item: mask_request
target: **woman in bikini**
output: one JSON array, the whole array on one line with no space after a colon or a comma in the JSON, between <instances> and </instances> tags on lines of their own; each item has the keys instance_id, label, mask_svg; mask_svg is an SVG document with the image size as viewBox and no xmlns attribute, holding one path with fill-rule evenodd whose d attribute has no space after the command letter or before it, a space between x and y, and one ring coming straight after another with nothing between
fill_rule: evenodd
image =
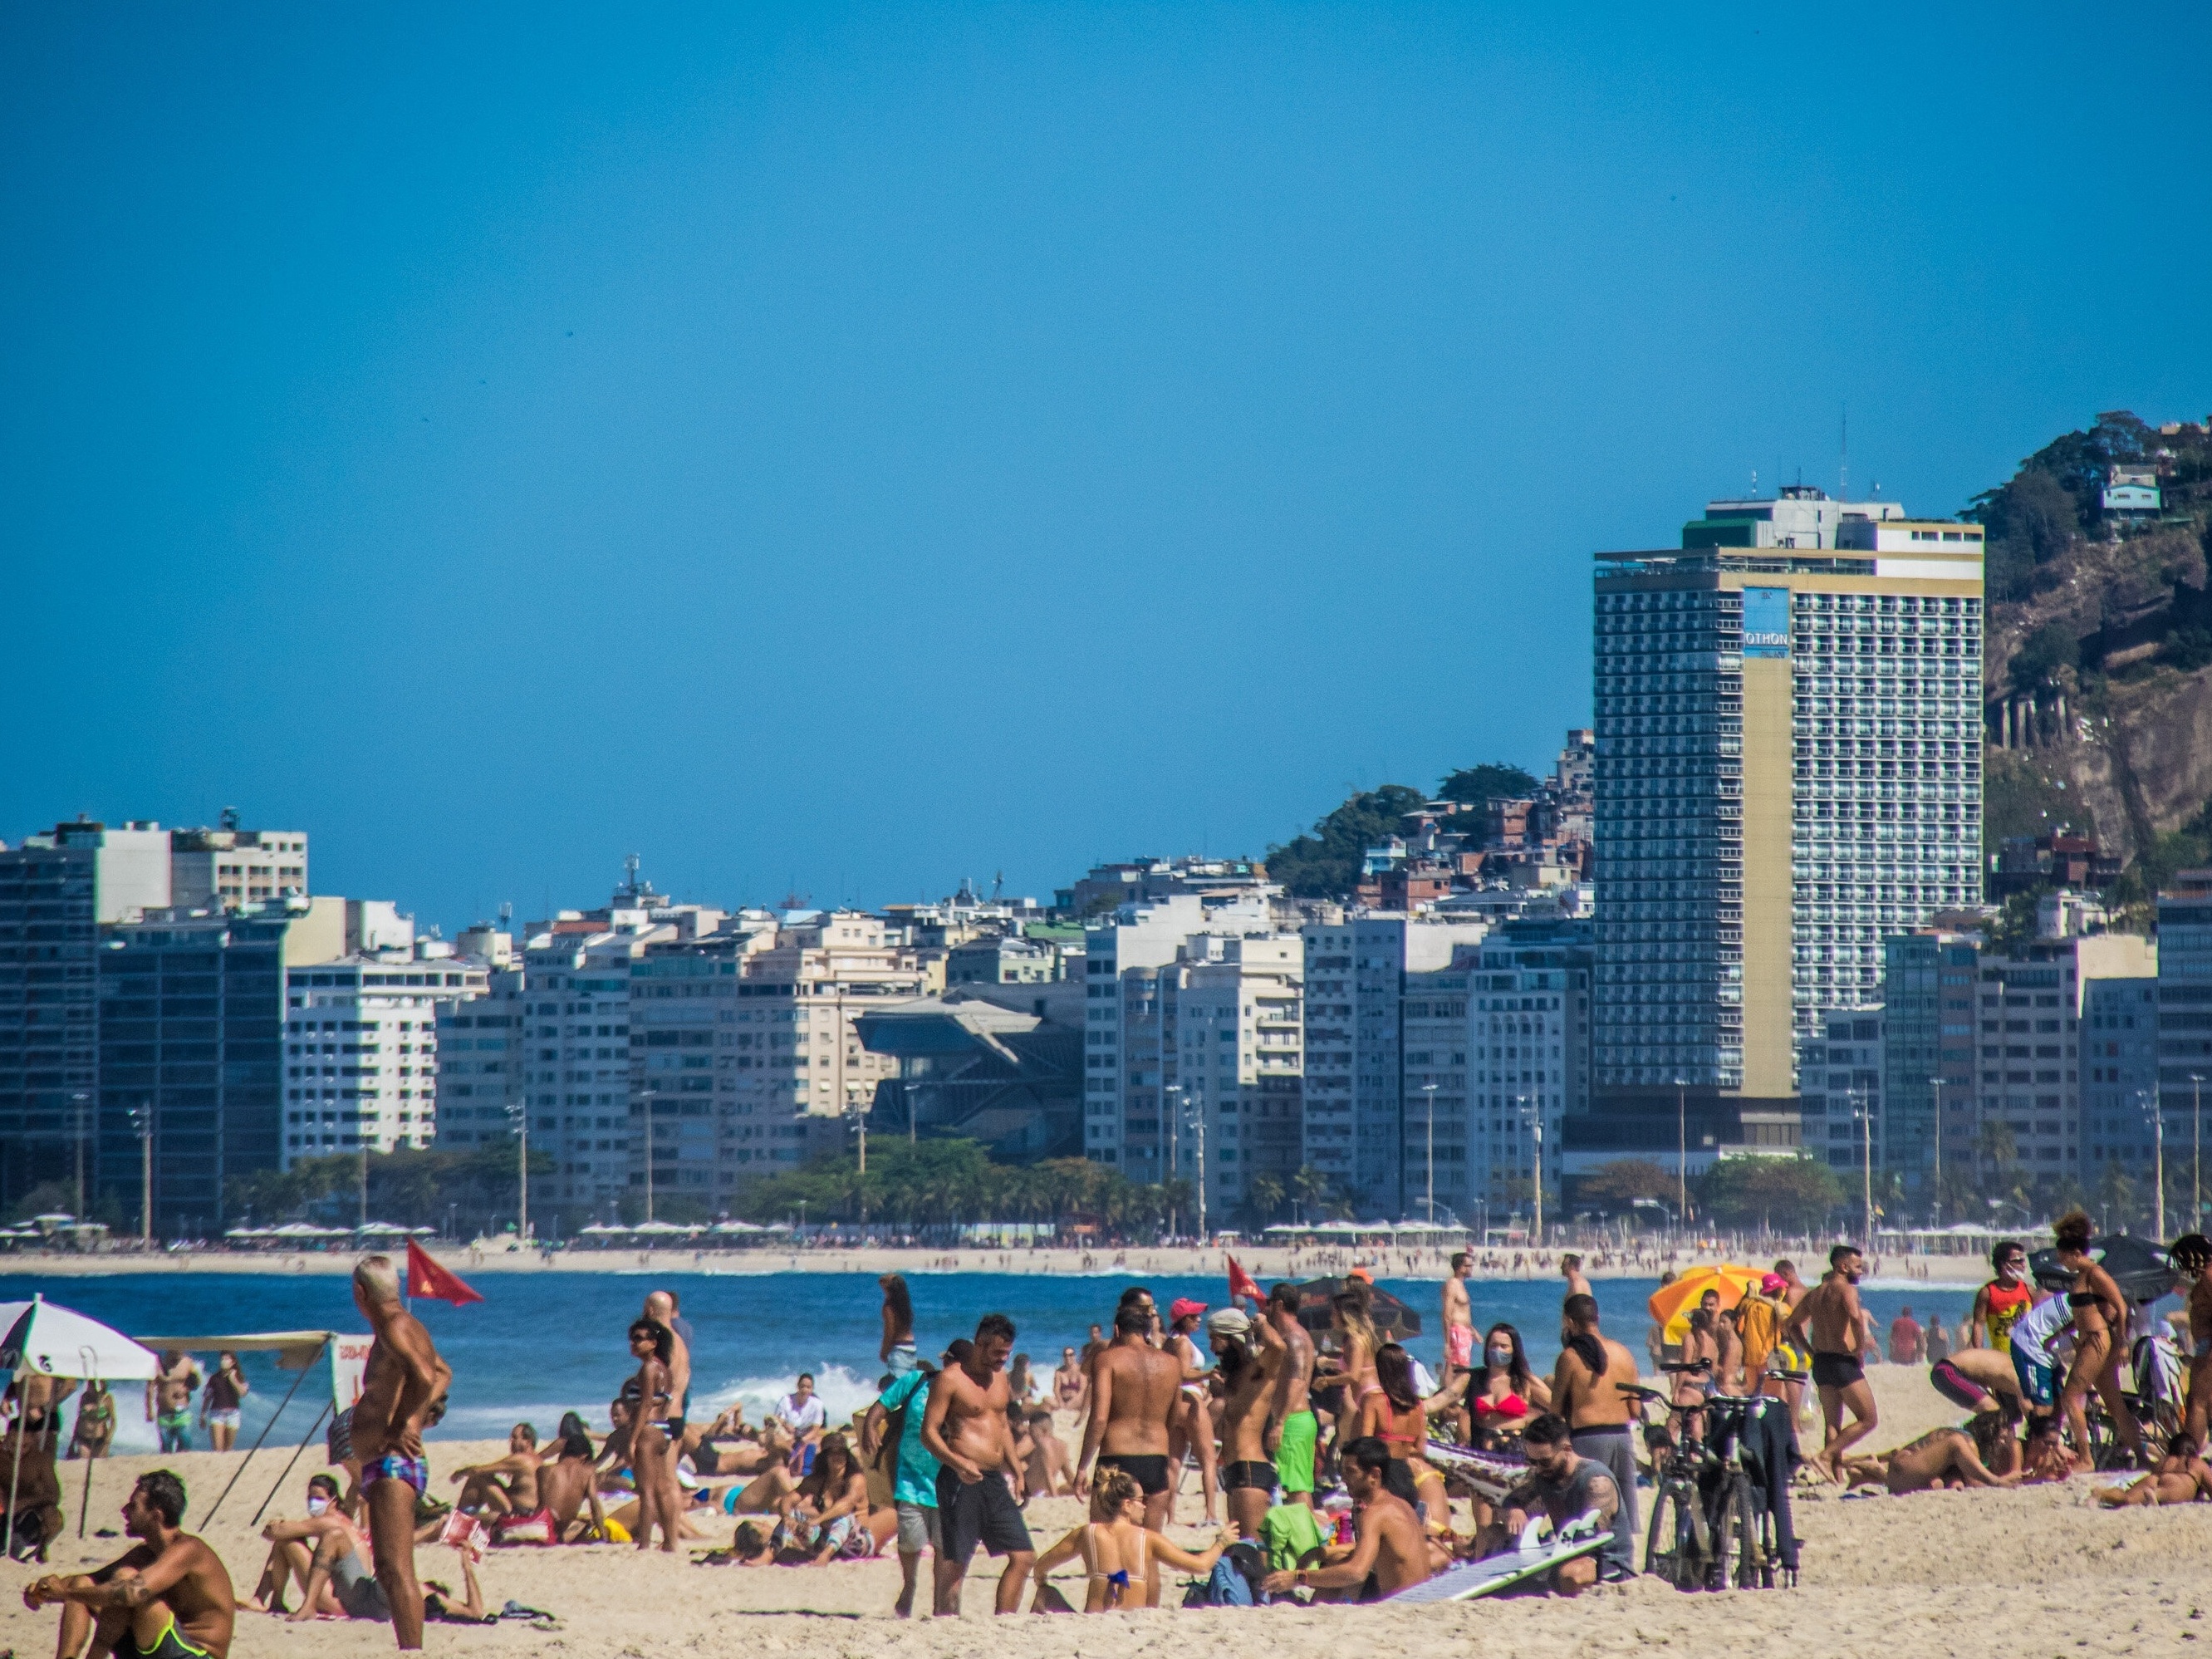
<instances>
[{"instance_id":1,"label":"woman in bikini","mask_svg":"<svg viewBox=\"0 0 2212 1659\"><path fill-rule=\"evenodd\" d=\"M1352 1434L1346 1441L1372 1436L1389 1446L1392 1458L1384 1473L1384 1488L1409 1504L1425 1507L1425 1518L1431 1527L1449 1524L1449 1504L1441 1474L1425 1459L1430 1412L1448 1412L1457 1401L1473 1373L1464 1371L1437 1395L1425 1401L1418 1394L1411 1355L1397 1343L1384 1343L1376 1352L1376 1391L1362 1400Z\"/></svg>"},{"instance_id":2,"label":"woman in bikini","mask_svg":"<svg viewBox=\"0 0 2212 1659\"><path fill-rule=\"evenodd\" d=\"M914 1332L914 1316L910 1292L902 1274L891 1273L881 1275L878 1281L882 1294L882 1334L879 1346L879 1359L895 1376L915 1370L918 1357Z\"/></svg>"},{"instance_id":3,"label":"woman in bikini","mask_svg":"<svg viewBox=\"0 0 2212 1659\"><path fill-rule=\"evenodd\" d=\"M629 1328L630 1352L639 1362L634 1395L627 1389L632 1413L629 1452L634 1482L641 1500L635 1535L637 1549L649 1549L654 1526L661 1528L664 1552L677 1552L684 1504L675 1479L673 1455L663 1426L672 1401L670 1364L673 1339L665 1325L640 1317Z\"/></svg>"},{"instance_id":4,"label":"woman in bikini","mask_svg":"<svg viewBox=\"0 0 2212 1659\"><path fill-rule=\"evenodd\" d=\"M1133 1476L1119 1468L1110 1468L1099 1474L1092 1485L1088 1518L1036 1559L1032 1570L1034 1588L1031 1611L1038 1613L1076 1611L1060 1590L1048 1582L1050 1571L1079 1558L1085 1573L1085 1613L1105 1612L1127 1605L1142 1605L1142 1591L1133 1604L1127 1600L1132 1577L1122 1563L1114 1524L1132 1497L1141 1505L1143 1494Z\"/></svg>"},{"instance_id":5,"label":"woman in bikini","mask_svg":"<svg viewBox=\"0 0 2212 1659\"><path fill-rule=\"evenodd\" d=\"M2060 1395L2060 1409L2072 1431L2077 1459L2084 1469L2091 1465L2085 1397L2093 1386L2100 1393L2122 1443L2140 1461L2142 1445L2140 1431L2122 1394L2118 1368L2127 1327L2126 1304L2112 1275L2087 1254L2093 1229L2087 1213L2075 1209L2053 1224L2054 1240L2060 1262L2075 1274L2075 1285L2066 1297L2073 1316L2075 1355Z\"/></svg>"},{"instance_id":6,"label":"woman in bikini","mask_svg":"<svg viewBox=\"0 0 2212 1659\"><path fill-rule=\"evenodd\" d=\"M798 1485L775 1538L780 1557L797 1564L825 1565L834 1559L862 1559L874 1553L874 1539L868 1527L868 1496L866 1474L842 1434L832 1432L818 1444L813 1468Z\"/></svg>"},{"instance_id":7,"label":"woman in bikini","mask_svg":"<svg viewBox=\"0 0 2212 1659\"><path fill-rule=\"evenodd\" d=\"M1501 1322L1493 1325L1486 1334L1481 1364L1468 1389L1468 1442L1492 1449L1514 1443L1530 1417L1551 1407L1549 1382L1534 1375L1528 1366L1521 1334L1512 1324Z\"/></svg>"}]
</instances>

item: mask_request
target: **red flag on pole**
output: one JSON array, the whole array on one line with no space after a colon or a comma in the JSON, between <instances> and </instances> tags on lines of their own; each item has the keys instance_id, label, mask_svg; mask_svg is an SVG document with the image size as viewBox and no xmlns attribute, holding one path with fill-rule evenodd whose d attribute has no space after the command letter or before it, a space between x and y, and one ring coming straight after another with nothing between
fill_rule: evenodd
<instances>
[{"instance_id":1,"label":"red flag on pole","mask_svg":"<svg viewBox=\"0 0 2212 1659\"><path fill-rule=\"evenodd\" d=\"M1255 1304L1265 1300L1264 1295L1258 1285L1231 1255L1226 1258L1228 1273L1229 1291L1231 1297L1248 1297Z\"/></svg>"},{"instance_id":2,"label":"red flag on pole","mask_svg":"<svg viewBox=\"0 0 2212 1659\"><path fill-rule=\"evenodd\" d=\"M411 1237L407 1240L407 1295L444 1301L458 1307L485 1299L458 1276L435 1261Z\"/></svg>"}]
</instances>

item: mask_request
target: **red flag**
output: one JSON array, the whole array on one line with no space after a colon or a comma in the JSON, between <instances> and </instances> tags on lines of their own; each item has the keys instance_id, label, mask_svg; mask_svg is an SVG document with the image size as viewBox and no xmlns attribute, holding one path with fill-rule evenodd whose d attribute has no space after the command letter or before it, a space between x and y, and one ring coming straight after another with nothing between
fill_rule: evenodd
<instances>
[{"instance_id":1,"label":"red flag","mask_svg":"<svg viewBox=\"0 0 2212 1659\"><path fill-rule=\"evenodd\" d=\"M1231 1297L1246 1297L1256 1304L1265 1300L1261 1289L1231 1255L1225 1258L1228 1270L1229 1292Z\"/></svg>"},{"instance_id":2,"label":"red flag","mask_svg":"<svg viewBox=\"0 0 2212 1659\"><path fill-rule=\"evenodd\" d=\"M444 1301L458 1307L485 1299L458 1276L435 1261L411 1237L407 1240L407 1295Z\"/></svg>"}]
</instances>

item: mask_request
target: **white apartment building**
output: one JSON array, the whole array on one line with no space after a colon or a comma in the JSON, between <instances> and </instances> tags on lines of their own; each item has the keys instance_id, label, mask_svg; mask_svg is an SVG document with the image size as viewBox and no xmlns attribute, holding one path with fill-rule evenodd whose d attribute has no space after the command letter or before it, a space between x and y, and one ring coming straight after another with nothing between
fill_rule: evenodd
<instances>
[{"instance_id":1,"label":"white apartment building","mask_svg":"<svg viewBox=\"0 0 2212 1659\"><path fill-rule=\"evenodd\" d=\"M1402 1023L1407 976L1449 968L1457 948L1478 945L1490 930L1485 921L1382 912L1356 912L1342 920L1310 922L1302 931L1307 958L1306 1065L1311 1083L1306 1100L1304 1161L1352 1194L1365 1216L1392 1217L1409 1214L1406 1155L1407 1103Z\"/></svg>"},{"instance_id":2,"label":"white apartment building","mask_svg":"<svg viewBox=\"0 0 2212 1659\"><path fill-rule=\"evenodd\" d=\"M1164 1122L1164 1088L1176 1080L1176 967L1192 936L1215 932L1235 937L1274 931L1273 914L1265 896L1245 894L1212 903L1199 895L1178 893L1154 902L1131 902L1086 928L1085 951L1085 1156L1121 1167L1130 1180L1148 1184L1163 1180L1181 1161Z\"/></svg>"},{"instance_id":3,"label":"white apartment building","mask_svg":"<svg viewBox=\"0 0 2212 1659\"><path fill-rule=\"evenodd\" d=\"M1471 1115L1469 1146L1486 1139L1487 1191L1469 1195L1486 1200L1491 1212L1527 1201L1540 1173L1547 1206L1554 1204L1566 1165L1564 1130L1567 1118L1589 1112L1591 1102L1593 928L1586 921L1531 921L1508 924L1474 949L1468 1000Z\"/></svg>"},{"instance_id":4,"label":"white apartment building","mask_svg":"<svg viewBox=\"0 0 2212 1659\"><path fill-rule=\"evenodd\" d=\"M258 903L306 899L308 894L307 838L305 832L240 830L234 814L226 812L220 828L179 829L170 832L171 904L182 911L235 909Z\"/></svg>"},{"instance_id":5,"label":"white apartment building","mask_svg":"<svg viewBox=\"0 0 2212 1659\"><path fill-rule=\"evenodd\" d=\"M786 1104L797 1114L833 1120L869 1108L878 1083L897 1074L894 1059L866 1051L854 1021L888 999L924 994L926 975L915 952L880 918L860 912L790 912L780 921L772 941L748 957L744 976L752 986L756 1013L784 1017L752 1020L756 1036L788 1039L750 1052L772 1062L764 1079L756 1066L753 1096L770 1106Z\"/></svg>"},{"instance_id":6,"label":"white apartment building","mask_svg":"<svg viewBox=\"0 0 2212 1659\"><path fill-rule=\"evenodd\" d=\"M538 934L524 950L520 991L524 1089L533 1142L556 1159L556 1170L545 1183L544 1198L559 1206L609 1218L630 1191L633 1166L629 1007L631 968L646 946L647 933L604 931L594 922L555 924L573 930Z\"/></svg>"},{"instance_id":7,"label":"white apartment building","mask_svg":"<svg viewBox=\"0 0 2212 1659\"><path fill-rule=\"evenodd\" d=\"M1252 1197L1252 1181L1265 1174L1286 1188L1302 1158L1303 1000L1304 942L1297 934L1270 932L1240 935L1197 933L1186 938L1176 963L1162 970L1155 984L1175 1004L1171 1023L1176 1048L1169 1099L1176 1126L1170 1174L1195 1183L1202 1168L1209 1224L1218 1225Z\"/></svg>"},{"instance_id":8,"label":"white apartment building","mask_svg":"<svg viewBox=\"0 0 2212 1659\"><path fill-rule=\"evenodd\" d=\"M437 1137L438 1029L441 1009L485 994L489 978L483 966L465 962L349 957L286 971L283 1168L301 1158L368 1147L377 1152L428 1146Z\"/></svg>"},{"instance_id":9,"label":"white apartment building","mask_svg":"<svg viewBox=\"0 0 2212 1659\"><path fill-rule=\"evenodd\" d=\"M1462 946L1453 966L1407 974L1402 1009L1407 1213L1423 1221L1473 1223L1475 1206L1489 1189L1483 1159L1487 1139L1468 1110L1469 998L1474 950Z\"/></svg>"}]
</instances>

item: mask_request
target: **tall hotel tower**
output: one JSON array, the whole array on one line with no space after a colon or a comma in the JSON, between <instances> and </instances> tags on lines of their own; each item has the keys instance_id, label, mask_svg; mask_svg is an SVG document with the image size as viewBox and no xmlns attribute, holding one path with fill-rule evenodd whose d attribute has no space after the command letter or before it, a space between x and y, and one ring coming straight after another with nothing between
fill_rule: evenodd
<instances>
[{"instance_id":1,"label":"tall hotel tower","mask_svg":"<svg viewBox=\"0 0 2212 1659\"><path fill-rule=\"evenodd\" d=\"M1680 550L1598 554L1595 587L1596 957L1594 1111L1631 1133L1614 1144L1656 1152L1673 1169L1681 1098L1704 1127L1688 1147L1796 1139L1796 1038L1814 1034L1819 1011L1878 1001L1883 939L1981 897L1983 534L1979 526L1909 520L1895 503L1838 501L1802 486L1768 499L1715 501L1684 530ZM1746 1132L1747 1111L1774 1132Z\"/></svg>"}]
</instances>

